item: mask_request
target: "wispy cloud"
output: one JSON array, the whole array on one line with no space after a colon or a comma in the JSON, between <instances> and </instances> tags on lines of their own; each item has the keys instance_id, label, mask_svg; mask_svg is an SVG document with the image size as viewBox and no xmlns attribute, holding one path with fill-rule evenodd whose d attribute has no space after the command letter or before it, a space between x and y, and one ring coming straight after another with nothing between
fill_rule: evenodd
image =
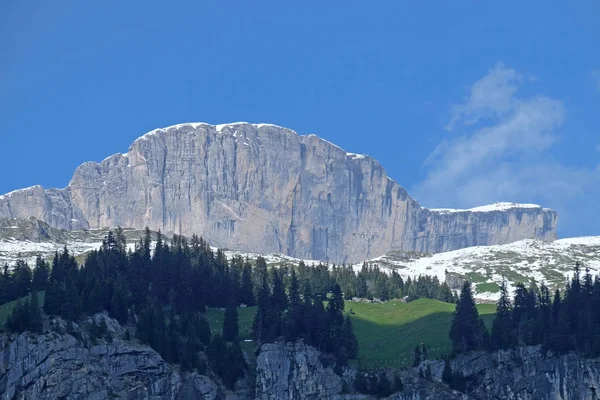
<instances>
[{"instance_id":1,"label":"wispy cloud","mask_svg":"<svg viewBox=\"0 0 600 400\"><path fill-rule=\"evenodd\" d=\"M561 127L567 115L564 105L561 101L540 95L520 96L519 89L523 79L516 71L502 64L497 64L487 74L472 85L464 102L453 107L451 118L446 127L451 136L435 148L425 162L426 177L413 191L423 205L431 207L470 207L500 201L537 202L558 209L562 218L569 226L572 215L569 209L577 204L587 203L594 208L600 197L600 167L593 169L563 165L552 160L551 149L559 143Z\"/></svg>"}]
</instances>

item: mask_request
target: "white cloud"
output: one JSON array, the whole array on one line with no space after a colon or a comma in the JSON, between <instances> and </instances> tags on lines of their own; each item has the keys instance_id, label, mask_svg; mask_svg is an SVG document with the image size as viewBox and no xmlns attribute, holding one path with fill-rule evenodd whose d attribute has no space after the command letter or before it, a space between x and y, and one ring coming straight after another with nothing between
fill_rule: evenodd
<instances>
[{"instance_id":1,"label":"white cloud","mask_svg":"<svg viewBox=\"0 0 600 400\"><path fill-rule=\"evenodd\" d=\"M425 161L426 177L413 191L422 204L429 207L451 207L464 208L487 204L497 201L535 202L557 209L561 217L561 226L570 227L574 219L572 209L588 204L598 214L597 200L600 196L600 166L595 169L563 165L552 160L550 150L560 142L560 129L566 117L566 109L561 101L543 96L520 97L518 91L522 78L516 71L498 63L482 78L473 84L464 103L454 106L452 115L446 129L452 132L451 137L438 145ZM600 224L600 216L596 221Z\"/></svg>"}]
</instances>

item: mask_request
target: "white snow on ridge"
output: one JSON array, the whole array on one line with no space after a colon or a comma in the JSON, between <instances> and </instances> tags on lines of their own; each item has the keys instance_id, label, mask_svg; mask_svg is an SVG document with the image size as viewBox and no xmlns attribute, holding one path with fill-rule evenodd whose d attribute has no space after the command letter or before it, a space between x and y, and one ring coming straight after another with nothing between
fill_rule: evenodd
<instances>
[{"instance_id":1,"label":"white snow on ridge","mask_svg":"<svg viewBox=\"0 0 600 400\"><path fill-rule=\"evenodd\" d=\"M562 239L549 242L534 239L527 239L503 245L472 247L434 255L414 253L396 255L392 253L366 261L369 265L378 267L383 271L389 273L396 270L404 279L421 275L437 276L440 281L445 281L447 272L465 277L473 281L476 299L483 301L495 301L498 297L498 292L491 289L506 277L511 291L519 281L527 284L532 279L539 283L546 282L552 287L563 282L571 276L575 262L580 261L595 274L600 273L600 236ZM50 257L57 251L62 251L65 243L45 242L39 243L9 239L0 240L0 266L6 263L13 265L19 254L33 267L36 254L41 254ZM263 254L225 250L226 257L230 258L237 255L254 260L260 256L264 257L269 265L297 265L302 261L307 265L316 265L323 261L315 260L303 260L280 254ZM77 255L101 247L101 241L88 242L70 241L66 244L73 255ZM356 272L361 270L363 262L351 265ZM130 243L128 247L133 249L136 244Z\"/></svg>"},{"instance_id":2,"label":"white snow on ridge","mask_svg":"<svg viewBox=\"0 0 600 400\"><path fill-rule=\"evenodd\" d=\"M363 159L368 156L362 154L352 153L348 152L347 155L349 157L353 159Z\"/></svg>"},{"instance_id":3,"label":"white snow on ridge","mask_svg":"<svg viewBox=\"0 0 600 400\"><path fill-rule=\"evenodd\" d=\"M28 191L32 189L41 188L43 188L39 185L35 185L29 187L15 190L4 194L5 195L0 195L0 200L4 199L5 198L10 197L15 194Z\"/></svg>"},{"instance_id":4,"label":"white snow on ridge","mask_svg":"<svg viewBox=\"0 0 600 400\"><path fill-rule=\"evenodd\" d=\"M366 262L390 272L395 270L404 278L425 275L437 276L440 281L444 281L447 272L469 277L473 281L475 290L480 284L480 289L475 296L478 300L495 300L499 297L499 292L490 292L488 288L494 284L499 285L506 276L510 291L518 281L528 285L532 278L539 284L543 281L551 287L562 283L572 275L573 268L578 261L591 270L594 275L600 273L600 236L562 239L551 242L534 239L527 239L503 245L473 247L442 253L413 258L409 260L396 258L392 255L385 255ZM362 266L361 262L352 266L358 271Z\"/></svg>"},{"instance_id":5,"label":"white snow on ridge","mask_svg":"<svg viewBox=\"0 0 600 400\"><path fill-rule=\"evenodd\" d=\"M493 204L476 207L468 209L451 209L447 208L429 209L430 211L442 214L454 213L465 212L482 212L505 211L511 209L519 208L524 209L541 209L542 207L536 204L522 204L510 202L498 202Z\"/></svg>"}]
</instances>

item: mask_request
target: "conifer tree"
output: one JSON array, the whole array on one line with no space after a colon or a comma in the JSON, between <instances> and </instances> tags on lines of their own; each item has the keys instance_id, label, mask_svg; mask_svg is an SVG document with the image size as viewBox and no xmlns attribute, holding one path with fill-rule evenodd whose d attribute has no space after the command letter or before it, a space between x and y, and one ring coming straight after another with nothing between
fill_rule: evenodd
<instances>
[{"instance_id":1,"label":"conifer tree","mask_svg":"<svg viewBox=\"0 0 600 400\"><path fill-rule=\"evenodd\" d=\"M240 294L240 299L241 303L246 305L251 306L255 305L255 302L253 290L252 275L252 271L250 263L246 261L243 267L241 279Z\"/></svg>"},{"instance_id":2,"label":"conifer tree","mask_svg":"<svg viewBox=\"0 0 600 400\"><path fill-rule=\"evenodd\" d=\"M344 318L343 314L344 310L344 301L340 286L335 282L327 307L327 333L326 344L328 351L332 351L337 347L336 345L341 337L342 337L344 325Z\"/></svg>"},{"instance_id":3,"label":"conifer tree","mask_svg":"<svg viewBox=\"0 0 600 400\"><path fill-rule=\"evenodd\" d=\"M235 297L231 294L225 313L223 327L223 339L228 342L236 342L238 338L239 331L238 322L238 312Z\"/></svg>"},{"instance_id":4,"label":"conifer tree","mask_svg":"<svg viewBox=\"0 0 600 400\"><path fill-rule=\"evenodd\" d=\"M454 352L459 353L476 350L480 350L485 347L487 340L487 332L482 320L479 315L472 295L471 283L467 280L463 285L450 330L450 338L452 342Z\"/></svg>"},{"instance_id":5,"label":"conifer tree","mask_svg":"<svg viewBox=\"0 0 600 400\"><path fill-rule=\"evenodd\" d=\"M348 314L345 319L344 324L342 338L342 345L345 349L349 359L357 359L358 355L359 347L358 341L355 335L351 320Z\"/></svg>"},{"instance_id":6,"label":"conifer tree","mask_svg":"<svg viewBox=\"0 0 600 400\"><path fill-rule=\"evenodd\" d=\"M12 275L17 298L21 298L28 295L30 291L31 286L32 274L31 270L28 264L24 260L18 259L14 267Z\"/></svg>"},{"instance_id":7,"label":"conifer tree","mask_svg":"<svg viewBox=\"0 0 600 400\"><path fill-rule=\"evenodd\" d=\"M364 274L360 273L359 273L357 277L356 286L356 293L357 297L362 298L366 298L368 295L368 289L366 280Z\"/></svg>"},{"instance_id":8,"label":"conifer tree","mask_svg":"<svg viewBox=\"0 0 600 400\"><path fill-rule=\"evenodd\" d=\"M514 333L512 317L512 304L508 292L506 281L504 278L500 288L500 297L497 303L495 319L494 318L491 335L491 344L493 349L507 349L514 345L515 341L513 338Z\"/></svg>"},{"instance_id":9,"label":"conifer tree","mask_svg":"<svg viewBox=\"0 0 600 400\"><path fill-rule=\"evenodd\" d=\"M299 284L295 270L293 268L291 272L289 288L289 310L287 314L286 331L286 341L294 341L299 337L303 336L304 332L304 305L300 296L299 289L300 291Z\"/></svg>"},{"instance_id":10,"label":"conifer tree","mask_svg":"<svg viewBox=\"0 0 600 400\"><path fill-rule=\"evenodd\" d=\"M257 275L256 293L257 309L252 327L254 338L260 343L267 342L273 339L270 335L271 329L270 321L272 318L273 311L272 310L270 289L268 283L268 274L266 268L266 262L260 256L257 262L255 271Z\"/></svg>"},{"instance_id":11,"label":"conifer tree","mask_svg":"<svg viewBox=\"0 0 600 400\"><path fill-rule=\"evenodd\" d=\"M32 291L41 291L45 290L49 277L49 266L47 262L39 255L36 258L36 264L33 271L32 284Z\"/></svg>"}]
</instances>

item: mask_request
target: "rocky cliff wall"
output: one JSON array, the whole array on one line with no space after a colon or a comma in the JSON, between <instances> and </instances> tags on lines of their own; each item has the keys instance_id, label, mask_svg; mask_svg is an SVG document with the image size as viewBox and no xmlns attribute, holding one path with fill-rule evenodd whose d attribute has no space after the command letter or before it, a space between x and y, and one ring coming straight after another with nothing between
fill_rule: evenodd
<instances>
[{"instance_id":1,"label":"rocky cliff wall","mask_svg":"<svg viewBox=\"0 0 600 400\"><path fill-rule=\"evenodd\" d=\"M371 157L349 153L315 135L299 136L292 130L272 125L243 123L215 126L201 123L179 125L153 131L136 140L126 154L116 154L99 163L87 162L78 168L67 188L46 190L38 186L0 196L0 218L35 217L55 227L68 230L119 226L143 229L147 226L166 233L201 234L217 247L264 253L284 253L295 257L342 262L355 262L381 255L390 250L414 250L424 252L439 252L477 245L500 244L531 237L549 240L556 238L556 212L538 207L518 207L487 211L440 212L422 208L405 190L388 177L383 167Z\"/></svg>"},{"instance_id":2,"label":"rocky cliff wall","mask_svg":"<svg viewBox=\"0 0 600 400\"><path fill-rule=\"evenodd\" d=\"M158 354L147 346L123 340L125 329L104 314L95 316L97 322L104 321L114 339L110 341L101 340L96 344L90 344L84 329L75 324L74 329L77 335L49 331L40 335L25 333L18 335L0 335L0 398L4 400L21 399L52 400L69 399L103 400L109 399L152 400L183 400L191 399L216 400L219 394L219 386L208 377L194 373L181 374L162 360Z\"/></svg>"},{"instance_id":3,"label":"rocky cliff wall","mask_svg":"<svg viewBox=\"0 0 600 400\"><path fill-rule=\"evenodd\" d=\"M181 400L185 399L268 400L375 400L374 396L358 394L354 389L355 369L345 367L339 376L317 350L301 343L263 344L256 360L255 393L248 393L246 382L238 381L240 390L233 392L226 391L217 381L194 372L183 374L177 371L177 367L166 364L157 353L148 347L123 338L125 329L104 314L94 316L96 322L105 321L113 338L93 344L86 335L88 320L75 325L71 334L48 330L43 334L0 335L0 399L78 399ZM416 367L401 372L385 371L370 374L387 374L393 382L393 374L398 373L404 385L403 390L386 398L390 400L484 400L491 399L526 400L597 400L600 387L600 359L585 359L576 354L556 355L543 353L539 346L496 353L474 353L457 357L452 363L453 372L462 374L467 385L463 392L454 391L441 382L443 361L426 361L420 368L431 367L432 379L421 378Z\"/></svg>"}]
</instances>

